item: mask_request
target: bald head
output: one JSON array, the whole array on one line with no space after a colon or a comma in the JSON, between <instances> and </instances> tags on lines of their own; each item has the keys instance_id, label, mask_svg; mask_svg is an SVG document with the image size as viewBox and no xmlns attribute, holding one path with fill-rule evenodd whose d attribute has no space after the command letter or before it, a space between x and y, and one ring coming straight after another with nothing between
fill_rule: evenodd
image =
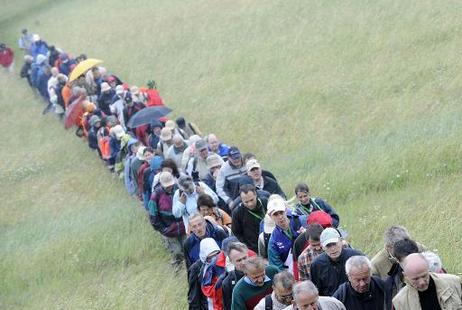
<instances>
[{"instance_id":1,"label":"bald head","mask_svg":"<svg viewBox=\"0 0 462 310\"><path fill-rule=\"evenodd\" d=\"M409 282L411 286L418 290L422 292L428 290L429 280L429 266L427 261L424 256L420 253L412 253L405 258L402 263L403 273Z\"/></svg>"}]
</instances>

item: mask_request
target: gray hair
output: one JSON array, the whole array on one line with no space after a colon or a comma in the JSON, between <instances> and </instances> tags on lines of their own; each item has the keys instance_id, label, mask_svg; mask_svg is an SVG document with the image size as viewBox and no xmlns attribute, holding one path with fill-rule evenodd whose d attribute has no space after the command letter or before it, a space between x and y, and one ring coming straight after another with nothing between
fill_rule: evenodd
<instances>
[{"instance_id":1,"label":"gray hair","mask_svg":"<svg viewBox=\"0 0 462 310\"><path fill-rule=\"evenodd\" d=\"M408 231L405 227L396 225L389 227L385 232L384 240L385 246L389 247L393 247L394 244L398 241L404 239L410 239L410 236Z\"/></svg>"},{"instance_id":2,"label":"gray hair","mask_svg":"<svg viewBox=\"0 0 462 310\"><path fill-rule=\"evenodd\" d=\"M309 280L304 281L296 283L293 287L293 292L294 300L298 303L301 294L306 294L319 295L319 292L315 285Z\"/></svg>"},{"instance_id":3,"label":"gray hair","mask_svg":"<svg viewBox=\"0 0 462 310\"><path fill-rule=\"evenodd\" d=\"M247 253L248 251L248 247L243 243L236 241L238 242L231 242L224 251L226 256L229 256L229 254L232 250L237 251L243 253Z\"/></svg>"},{"instance_id":4,"label":"gray hair","mask_svg":"<svg viewBox=\"0 0 462 310\"><path fill-rule=\"evenodd\" d=\"M188 219L188 222L191 223L191 221L197 218L201 218L203 222L204 220L205 222L205 218L199 213L195 213L195 214L190 215Z\"/></svg>"},{"instance_id":5,"label":"gray hair","mask_svg":"<svg viewBox=\"0 0 462 310\"><path fill-rule=\"evenodd\" d=\"M370 260L365 256L361 255L351 256L346 262L345 265L345 270L347 275L349 275L351 271L352 268L360 268L366 265L368 268L370 272L372 268Z\"/></svg>"},{"instance_id":6,"label":"gray hair","mask_svg":"<svg viewBox=\"0 0 462 310\"><path fill-rule=\"evenodd\" d=\"M295 282L295 279L293 275L287 271L281 271L274 276L273 283L273 287L279 286L284 288L285 289L291 289Z\"/></svg>"},{"instance_id":7,"label":"gray hair","mask_svg":"<svg viewBox=\"0 0 462 310\"><path fill-rule=\"evenodd\" d=\"M441 272L442 266L442 262L440 258L436 253L430 251L426 251L421 253L424 257L428 263L430 272L432 272L436 273Z\"/></svg>"},{"instance_id":8,"label":"gray hair","mask_svg":"<svg viewBox=\"0 0 462 310\"><path fill-rule=\"evenodd\" d=\"M248 269L253 269L264 270L266 266L266 263L264 259L260 257L257 256L251 257L245 262L244 268L247 273Z\"/></svg>"}]
</instances>

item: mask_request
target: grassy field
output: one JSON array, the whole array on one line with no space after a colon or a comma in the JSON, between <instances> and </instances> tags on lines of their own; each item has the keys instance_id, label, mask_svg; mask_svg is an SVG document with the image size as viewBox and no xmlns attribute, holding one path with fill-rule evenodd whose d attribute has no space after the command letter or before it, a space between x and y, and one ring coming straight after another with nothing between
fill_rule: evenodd
<instances>
[{"instance_id":1,"label":"grassy field","mask_svg":"<svg viewBox=\"0 0 462 310\"><path fill-rule=\"evenodd\" d=\"M462 274L462 155L462 82L460 54L462 23L458 14L461 4L451 1L285 1L137 0L129 2L115 1L17 1L13 3L3 0L0 16L0 40L14 45L23 26L39 33L48 41L74 54L83 53L104 60L104 66L131 84L140 85L154 77L168 106L198 124L206 132L214 132L226 142L257 154L264 167L274 172L288 194L299 181L307 181L317 196L327 198L340 214L342 226L348 230L352 244L371 256L381 247L383 229L392 224L402 224L409 228L414 238L440 254L450 273ZM0 233L0 309L182 309L186 308L186 274L174 275L160 240L150 227L140 206L126 195L121 182L112 178L92 152L51 115L41 116L42 104L26 86L26 82L0 72L0 110L2 117L0 147Z\"/></svg>"}]
</instances>

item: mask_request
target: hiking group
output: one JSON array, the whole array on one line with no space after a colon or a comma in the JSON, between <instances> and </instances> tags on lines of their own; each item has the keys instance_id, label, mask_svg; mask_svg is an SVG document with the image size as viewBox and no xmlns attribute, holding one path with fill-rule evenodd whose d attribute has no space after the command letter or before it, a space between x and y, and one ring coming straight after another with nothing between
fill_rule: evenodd
<instances>
[{"instance_id":1,"label":"hiking group","mask_svg":"<svg viewBox=\"0 0 462 310\"><path fill-rule=\"evenodd\" d=\"M189 309L398 309L409 310L462 309L460 277L446 273L437 254L427 250L424 245L412 239L406 228L394 225L385 230L383 248L371 260L348 242L347 234L341 227L341 219L334 208L322 199L314 196L307 184L301 183L294 186L295 198L288 200L275 175L266 169L255 155L225 144L213 133L203 135L198 126L180 117L173 121L164 116L168 113L154 81L149 81L146 87L129 86L118 77L97 64L71 78L75 68L88 59L84 54L74 57L23 29L18 47L26 53L20 74L46 103L43 113L53 111L68 127L77 126L76 134L84 139L114 174L122 179L129 194L139 200L153 229L159 233L172 257L172 268L176 271L186 266L187 272ZM2 65L10 71L14 63L12 50L1 44ZM135 124L143 110L152 108L161 114L145 123Z\"/></svg>"}]
</instances>

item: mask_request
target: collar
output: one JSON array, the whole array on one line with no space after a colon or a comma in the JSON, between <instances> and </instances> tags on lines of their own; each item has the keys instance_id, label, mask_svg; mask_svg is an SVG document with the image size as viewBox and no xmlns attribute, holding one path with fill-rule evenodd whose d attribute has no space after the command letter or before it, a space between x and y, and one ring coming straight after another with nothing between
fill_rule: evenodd
<instances>
[{"instance_id":1,"label":"collar","mask_svg":"<svg viewBox=\"0 0 462 310\"><path fill-rule=\"evenodd\" d=\"M245 282L250 285L255 287L259 287L251 280L246 276L244 276L244 282ZM271 280L266 274L265 276L264 283L270 282Z\"/></svg>"}]
</instances>

